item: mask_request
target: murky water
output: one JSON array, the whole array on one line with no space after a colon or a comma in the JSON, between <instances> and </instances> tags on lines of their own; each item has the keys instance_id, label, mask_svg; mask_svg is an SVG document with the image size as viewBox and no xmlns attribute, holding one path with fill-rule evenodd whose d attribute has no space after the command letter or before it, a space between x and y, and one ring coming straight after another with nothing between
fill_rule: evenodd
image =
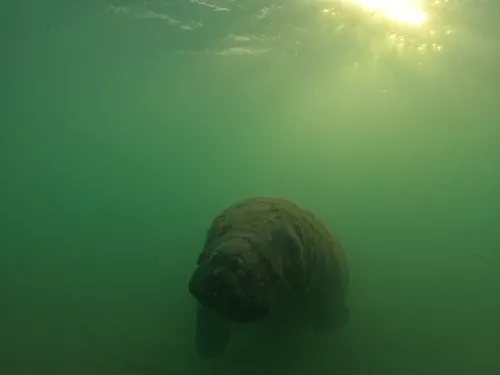
<instances>
[{"instance_id":1,"label":"murky water","mask_svg":"<svg viewBox=\"0 0 500 375\"><path fill-rule=\"evenodd\" d=\"M1 50L0 75L1 250L3 307L0 313L0 371L6 374L279 374L444 374L500 374L500 176L499 83L499 5L492 1L398 1L339 0L247 1L236 0L178 1L23 1L4 3L0 11ZM235 200L254 195L272 195L290 198L320 214L340 237L349 255L352 277L351 299L352 321L339 338L299 340L291 332L273 331L264 338L240 331L229 353L217 361L200 361L193 350L194 304L186 286L212 216Z\"/></svg>"}]
</instances>

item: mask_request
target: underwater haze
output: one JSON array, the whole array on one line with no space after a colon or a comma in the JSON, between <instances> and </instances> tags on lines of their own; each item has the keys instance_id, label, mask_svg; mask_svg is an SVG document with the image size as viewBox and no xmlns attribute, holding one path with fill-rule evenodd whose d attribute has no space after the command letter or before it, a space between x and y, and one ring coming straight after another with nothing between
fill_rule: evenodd
<instances>
[{"instance_id":1,"label":"underwater haze","mask_svg":"<svg viewBox=\"0 0 500 375\"><path fill-rule=\"evenodd\" d=\"M10 0L0 5L0 214L0 302L0 375L110 375L114 374L167 375L303 375L444 375L500 375L500 22L500 4L495 0L106 0ZM268 327L262 331L240 328L223 357L209 361L198 358L194 348L195 302L187 286L212 218L231 203L250 196L274 196L290 199L320 215L337 235L348 254L351 274L349 326L334 337L322 337Z\"/></svg>"}]
</instances>

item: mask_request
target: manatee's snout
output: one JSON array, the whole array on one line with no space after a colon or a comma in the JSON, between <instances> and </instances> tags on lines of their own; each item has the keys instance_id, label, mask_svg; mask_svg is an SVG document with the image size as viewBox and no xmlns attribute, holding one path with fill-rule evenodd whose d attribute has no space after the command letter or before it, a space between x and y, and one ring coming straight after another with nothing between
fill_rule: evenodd
<instances>
[{"instance_id":1,"label":"manatee's snout","mask_svg":"<svg viewBox=\"0 0 500 375\"><path fill-rule=\"evenodd\" d=\"M267 316L271 309L272 301L272 290L269 280L268 272L264 264L248 242L242 239L232 239L220 245L198 266L189 283L190 293L204 306L218 311L232 320L238 322L254 322Z\"/></svg>"}]
</instances>

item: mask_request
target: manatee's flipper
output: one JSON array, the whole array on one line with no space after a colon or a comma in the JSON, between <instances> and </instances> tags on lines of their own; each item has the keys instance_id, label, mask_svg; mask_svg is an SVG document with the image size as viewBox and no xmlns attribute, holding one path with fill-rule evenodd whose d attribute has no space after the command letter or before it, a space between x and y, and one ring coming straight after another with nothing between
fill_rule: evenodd
<instances>
[{"instance_id":1,"label":"manatee's flipper","mask_svg":"<svg viewBox=\"0 0 500 375\"><path fill-rule=\"evenodd\" d=\"M231 336L231 323L223 316L217 312L199 305L197 309L196 318L196 348L197 352L200 357L217 357L223 353L229 343Z\"/></svg>"}]
</instances>

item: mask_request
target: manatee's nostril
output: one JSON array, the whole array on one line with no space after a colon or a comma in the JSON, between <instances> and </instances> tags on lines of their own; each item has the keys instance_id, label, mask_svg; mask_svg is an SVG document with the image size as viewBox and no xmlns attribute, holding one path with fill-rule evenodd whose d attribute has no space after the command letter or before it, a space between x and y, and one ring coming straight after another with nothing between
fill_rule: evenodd
<instances>
[{"instance_id":1,"label":"manatee's nostril","mask_svg":"<svg viewBox=\"0 0 500 375\"><path fill-rule=\"evenodd\" d=\"M235 257L231 259L230 266L232 271L240 275L244 274L245 264L241 258L239 257Z\"/></svg>"}]
</instances>

